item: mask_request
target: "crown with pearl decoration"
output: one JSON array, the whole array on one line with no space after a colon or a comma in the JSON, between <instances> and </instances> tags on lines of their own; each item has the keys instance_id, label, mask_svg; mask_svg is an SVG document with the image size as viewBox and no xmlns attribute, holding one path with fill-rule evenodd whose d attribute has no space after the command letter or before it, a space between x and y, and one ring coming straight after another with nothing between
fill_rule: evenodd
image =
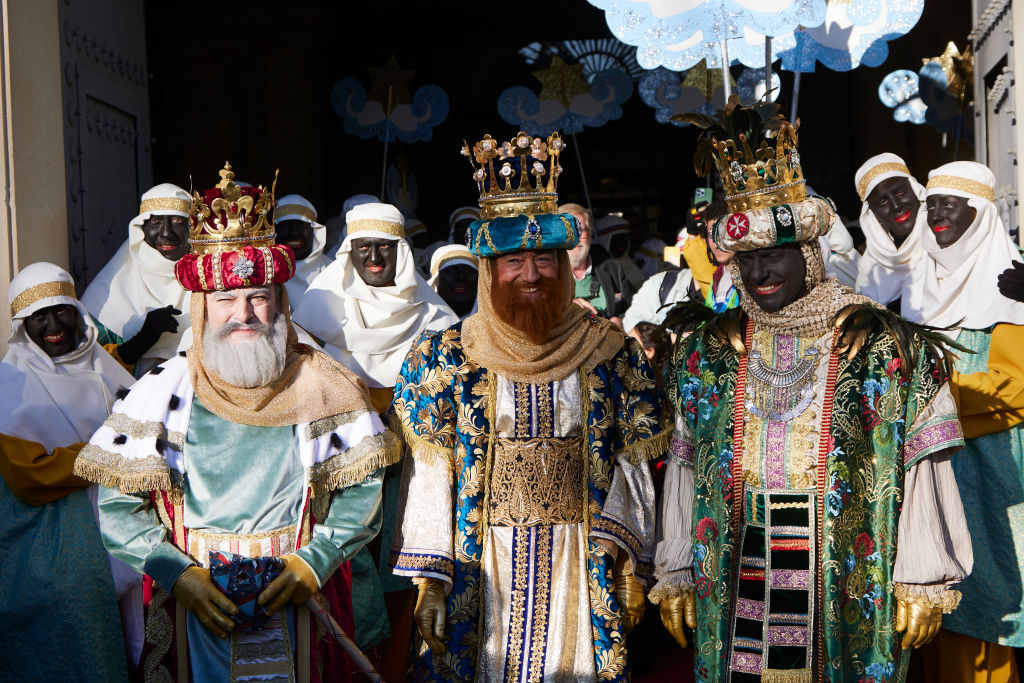
<instances>
[{"instance_id":1,"label":"crown with pearl decoration","mask_svg":"<svg viewBox=\"0 0 1024 683\"><path fill-rule=\"evenodd\" d=\"M464 141L461 152L473 167L473 179L478 185L481 220L519 215L557 214L557 180L562 171L559 158L566 145L557 131L544 139L521 131L510 141L500 143L487 134L471 148Z\"/></svg>"},{"instance_id":2,"label":"crown with pearl decoration","mask_svg":"<svg viewBox=\"0 0 1024 683\"><path fill-rule=\"evenodd\" d=\"M774 134L774 145L763 139L755 150L751 146L751 142L744 133L739 133L735 139L718 140L712 137L711 156L723 183L728 208L732 212L742 212L797 202L806 197L805 181L800 162L800 156L797 148L799 121L794 125L782 120Z\"/></svg>"}]
</instances>

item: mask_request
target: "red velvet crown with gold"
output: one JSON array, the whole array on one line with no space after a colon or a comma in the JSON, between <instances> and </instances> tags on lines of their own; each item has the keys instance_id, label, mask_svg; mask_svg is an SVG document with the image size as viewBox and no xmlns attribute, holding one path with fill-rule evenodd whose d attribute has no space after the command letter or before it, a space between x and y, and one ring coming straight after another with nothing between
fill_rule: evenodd
<instances>
[{"instance_id":1,"label":"red velvet crown with gold","mask_svg":"<svg viewBox=\"0 0 1024 683\"><path fill-rule=\"evenodd\" d=\"M276 178L269 192L263 187L242 187L236 184L230 162L219 173L221 179L215 187L205 191L202 196L194 191L191 206L191 251L175 264L176 279L186 289L194 292L219 291L286 282L295 274L295 255L287 245L276 245L273 215Z\"/></svg>"}]
</instances>

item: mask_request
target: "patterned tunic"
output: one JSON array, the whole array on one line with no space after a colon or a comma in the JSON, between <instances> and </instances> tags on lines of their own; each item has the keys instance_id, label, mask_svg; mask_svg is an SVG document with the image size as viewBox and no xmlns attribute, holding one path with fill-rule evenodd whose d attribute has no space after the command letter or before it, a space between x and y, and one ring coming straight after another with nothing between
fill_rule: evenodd
<instances>
[{"instance_id":1,"label":"patterned tunic","mask_svg":"<svg viewBox=\"0 0 1024 683\"><path fill-rule=\"evenodd\" d=\"M818 338L774 335L747 322L745 345L751 352L744 357L712 335L698 332L676 350L670 394L679 414L667 479L654 599L673 593L669 588L691 585L697 596L696 669L697 681L902 681L906 664L895 629L894 583L914 583L922 593L935 597L970 571L970 545L947 454L964 444L952 397L934 359L919 345L917 367L906 371L891 336L877 332L852 360L832 353L832 331ZM933 559L915 557L929 576L916 576L898 560L897 530L913 519L903 492L921 466L926 473L915 492L935 505L923 517L949 512L953 541L932 550ZM941 480L951 485L928 488L923 483Z\"/></svg>"},{"instance_id":2,"label":"patterned tunic","mask_svg":"<svg viewBox=\"0 0 1024 683\"><path fill-rule=\"evenodd\" d=\"M628 670L618 604L611 586L612 559L599 540L614 543L629 555L635 576L645 582L652 564L654 492L647 461L664 450L669 432L663 426L657 386L640 348L630 340L610 361L547 384L521 384L487 371L469 360L461 345L461 324L444 331L424 333L409 353L396 388L395 409L413 456L406 461L400 529L395 539L391 561L397 574L440 579L449 591L445 636L448 652L441 658L422 650L421 667L430 680L458 681L627 680Z\"/></svg>"}]
</instances>

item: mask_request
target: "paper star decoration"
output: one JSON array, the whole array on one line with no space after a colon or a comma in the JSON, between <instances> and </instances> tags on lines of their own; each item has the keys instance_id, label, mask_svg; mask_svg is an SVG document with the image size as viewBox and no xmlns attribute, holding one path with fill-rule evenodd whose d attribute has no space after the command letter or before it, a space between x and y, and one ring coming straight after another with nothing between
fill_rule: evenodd
<instances>
[{"instance_id":1,"label":"paper star decoration","mask_svg":"<svg viewBox=\"0 0 1024 683\"><path fill-rule=\"evenodd\" d=\"M534 76L541 82L542 88L539 96L539 100L553 99L558 100L567 110L571 107L573 99L576 95L587 94L591 93L591 86L587 84L583 77L584 64L567 64L558 56L554 56L548 68L533 72Z\"/></svg>"}]
</instances>

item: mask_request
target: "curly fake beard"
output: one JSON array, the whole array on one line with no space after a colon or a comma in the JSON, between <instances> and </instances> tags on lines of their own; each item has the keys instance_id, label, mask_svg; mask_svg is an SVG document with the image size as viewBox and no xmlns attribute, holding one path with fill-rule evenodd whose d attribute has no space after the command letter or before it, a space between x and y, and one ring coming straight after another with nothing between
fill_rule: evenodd
<instances>
[{"instance_id":1,"label":"curly fake beard","mask_svg":"<svg viewBox=\"0 0 1024 683\"><path fill-rule=\"evenodd\" d=\"M521 287L514 282L501 282L496 278L491 282L491 303L495 312L504 322L520 331L536 344L543 344L549 340L554 326L560 321L564 304L563 292L565 285L558 279L542 277L537 283L529 285L538 287L543 296L537 300L528 299L522 291Z\"/></svg>"}]
</instances>

